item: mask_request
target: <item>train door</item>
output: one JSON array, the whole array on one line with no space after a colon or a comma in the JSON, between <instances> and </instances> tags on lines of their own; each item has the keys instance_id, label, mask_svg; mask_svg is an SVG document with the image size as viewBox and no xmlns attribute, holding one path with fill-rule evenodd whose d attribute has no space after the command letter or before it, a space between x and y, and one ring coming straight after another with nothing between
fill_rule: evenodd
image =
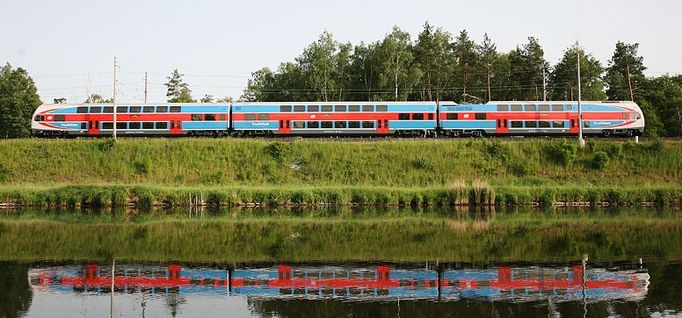
<instances>
[{"instance_id":1,"label":"train door","mask_svg":"<svg viewBox=\"0 0 682 318\"><path fill-rule=\"evenodd\" d=\"M87 128L88 126L88 135L99 135L100 133L100 121L97 119L93 118L89 118Z\"/></svg>"},{"instance_id":2,"label":"train door","mask_svg":"<svg viewBox=\"0 0 682 318\"><path fill-rule=\"evenodd\" d=\"M386 119L379 119L376 121L377 129L377 133L380 134L388 134L389 132L389 126L388 122L390 122Z\"/></svg>"},{"instance_id":3,"label":"train door","mask_svg":"<svg viewBox=\"0 0 682 318\"><path fill-rule=\"evenodd\" d=\"M291 132L291 121L286 119L280 119L278 123L279 124L278 129L278 133L281 134L290 134Z\"/></svg>"},{"instance_id":4,"label":"train door","mask_svg":"<svg viewBox=\"0 0 682 318\"><path fill-rule=\"evenodd\" d=\"M508 126L509 124L507 119L506 119L501 118L496 120L496 132L498 133L505 134L509 132L509 128Z\"/></svg>"},{"instance_id":5,"label":"train door","mask_svg":"<svg viewBox=\"0 0 682 318\"><path fill-rule=\"evenodd\" d=\"M171 120L170 123L170 127L169 131L171 135L178 135L182 133L182 121L180 120Z\"/></svg>"}]
</instances>

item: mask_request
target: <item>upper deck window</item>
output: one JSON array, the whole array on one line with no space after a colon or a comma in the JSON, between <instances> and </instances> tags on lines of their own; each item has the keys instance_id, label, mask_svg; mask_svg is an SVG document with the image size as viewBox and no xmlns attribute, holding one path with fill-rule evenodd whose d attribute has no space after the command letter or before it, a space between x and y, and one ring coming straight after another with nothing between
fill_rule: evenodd
<instances>
[{"instance_id":1,"label":"upper deck window","mask_svg":"<svg viewBox=\"0 0 682 318\"><path fill-rule=\"evenodd\" d=\"M282 105L284 106L280 106L280 112L291 112L292 110L292 106L288 105Z\"/></svg>"}]
</instances>

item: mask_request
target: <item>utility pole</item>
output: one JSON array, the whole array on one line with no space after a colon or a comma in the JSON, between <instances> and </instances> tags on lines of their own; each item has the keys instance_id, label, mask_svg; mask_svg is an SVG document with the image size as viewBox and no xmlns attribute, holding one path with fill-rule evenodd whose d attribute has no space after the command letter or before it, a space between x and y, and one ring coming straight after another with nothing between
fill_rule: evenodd
<instances>
[{"instance_id":1,"label":"utility pole","mask_svg":"<svg viewBox=\"0 0 682 318\"><path fill-rule=\"evenodd\" d=\"M148 80L147 72L145 72L144 85L144 103L146 104L148 101L148 83L147 78Z\"/></svg>"},{"instance_id":2,"label":"utility pole","mask_svg":"<svg viewBox=\"0 0 682 318\"><path fill-rule=\"evenodd\" d=\"M465 67L463 77L464 82L463 91L463 100L466 104L467 100L467 90L466 92L467 86L467 75L468 67L468 63L465 63Z\"/></svg>"},{"instance_id":3,"label":"utility pole","mask_svg":"<svg viewBox=\"0 0 682 318\"><path fill-rule=\"evenodd\" d=\"M631 99L631 101L635 102L634 101L634 96L632 87L631 78L632 76L630 72L630 67L628 63L627 68L627 72L629 91Z\"/></svg>"},{"instance_id":4,"label":"utility pole","mask_svg":"<svg viewBox=\"0 0 682 318\"><path fill-rule=\"evenodd\" d=\"M543 74L543 101L547 101L547 97L546 82L546 74L544 66L542 69Z\"/></svg>"},{"instance_id":5,"label":"utility pole","mask_svg":"<svg viewBox=\"0 0 682 318\"><path fill-rule=\"evenodd\" d=\"M114 57L113 82L113 93L112 97L113 115L113 139L116 140L117 136L117 116L116 97L117 75L117 61L116 57Z\"/></svg>"},{"instance_id":6,"label":"utility pole","mask_svg":"<svg viewBox=\"0 0 682 318\"><path fill-rule=\"evenodd\" d=\"M492 100L491 95L491 76L490 67L491 67L490 63L487 63L487 83L488 97L488 101L490 101Z\"/></svg>"},{"instance_id":7,"label":"utility pole","mask_svg":"<svg viewBox=\"0 0 682 318\"><path fill-rule=\"evenodd\" d=\"M581 77L580 72L581 74L580 63L580 52L578 52L577 57L577 67L578 67L577 71L578 81L577 79L578 85L577 91L578 93L578 118L579 134L578 139L580 148L585 146L585 141L583 138L583 131L582 112L581 97L582 99L581 92Z\"/></svg>"}]
</instances>

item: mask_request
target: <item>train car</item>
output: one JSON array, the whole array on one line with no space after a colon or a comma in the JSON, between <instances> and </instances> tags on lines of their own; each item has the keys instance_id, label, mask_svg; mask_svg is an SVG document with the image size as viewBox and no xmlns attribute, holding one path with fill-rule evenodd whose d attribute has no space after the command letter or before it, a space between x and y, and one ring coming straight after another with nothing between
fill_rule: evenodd
<instances>
[{"instance_id":1,"label":"train car","mask_svg":"<svg viewBox=\"0 0 682 318\"><path fill-rule=\"evenodd\" d=\"M230 104L121 104L116 106L116 129L118 135L143 136L222 135L228 133L230 120L229 115ZM34 113L32 121L32 131L34 135L42 137L57 136L109 136L113 134L113 126L114 108L112 104L70 104L40 105Z\"/></svg>"},{"instance_id":2,"label":"train car","mask_svg":"<svg viewBox=\"0 0 682 318\"><path fill-rule=\"evenodd\" d=\"M408 135L423 136L435 133L437 126L436 116L437 110L437 102L308 102L304 103L232 103L232 129L237 135L244 136L267 135L326 135L330 136L343 135L393 135L404 136Z\"/></svg>"},{"instance_id":3,"label":"train car","mask_svg":"<svg viewBox=\"0 0 682 318\"><path fill-rule=\"evenodd\" d=\"M564 102L560 101L544 102L512 102L500 101L483 104L459 104L441 101L439 111L439 128L443 134L451 136L515 135L526 136L541 135L545 136L558 135L578 135L578 109L577 102ZM583 133L589 135L613 136L617 135L628 136L637 136L642 134L644 127L644 116L638 105L633 102L593 102L587 101L582 103Z\"/></svg>"}]
</instances>

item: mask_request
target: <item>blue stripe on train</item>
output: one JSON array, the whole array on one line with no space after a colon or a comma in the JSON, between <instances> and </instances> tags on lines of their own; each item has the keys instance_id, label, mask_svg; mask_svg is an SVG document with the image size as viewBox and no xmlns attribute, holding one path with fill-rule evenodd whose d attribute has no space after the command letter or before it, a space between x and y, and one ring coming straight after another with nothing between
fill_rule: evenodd
<instances>
[{"instance_id":1,"label":"blue stripe on train","mask_svg":"<svg viewBox=\"0 0 682 318\"><path fill-rule=\"evenodd\" d=\"M496 129L496 122L493 120L441 120L441 127L445 129Z\"/></svg>"},{"instance_id":2,"label":"blue stripe on train","mask_svg":"<svg viewBox=\"0 0 682 318\"><path fill-rule=\"evenodd\" d=\"M233 113L276 113L280 112L280 105L261 105L263 106L247 105L233 104Z\"/></svg>"},{"instance_id":3,"label":"blue stripe on train","mask_svg":"<svg viewBox=\"0 0 682 318\"><path fill-rule=\"evenodd\" d=\"M275 130L279 128L279 124L278 121L233 121L233 128L236 130Z\"/></svg>"},{"instance_id":4,"label":"blue stripe on train","mask_svg":"<svg viewBox=\"0 0 682 318\"><path fill-rule=\"evenodd\" d=\"M183 121L182 126L182 130L224 130L228 129L228 122L224 121L220 121L202 122L198 121L194 122L190 121Z\"/></svg>"},{"instance_id":5,"label":"blue stripe on train","mask_svg":"<svg viewBox=\"0 0 682 318\"><path fill-rule=\"evenodd\" d=\"M462 104L460 105L445 105L441 106L441 110L445 113L450 112L497 112L497 104L492 105L484 104ZM624 112L624 110L615 106L591 104L582 104L582 110L586 112ZM577 111L577 104L563 104L564 107L562 111ZM525 105L540 105L533 102L533 104L522 104ZM499 104L502 105L509 105L507 104ZM515 103L514 105L519 105Z\"/></svg>"},{"instance_id":6,"label":"blue stripe on train","mask_svg":"<svg viewBox=\"0 0 682 318\"><path fill-rule=\"evenodd\" d=\"M181 112L184 113L227 113L230 106L226 105L204 106L194 106L184 105L182 106L181 107Z\"/></svg>"},{"instance_id":7,"label":"blue stripe on train","mask_svg":"<svg viewBox=\"0 0 682 318\"><path fill-rule=\"evenodd\" d=\"M436 129L436 120L389 120L389 128L392 129Z\"/></svg>"}]
</instances>

